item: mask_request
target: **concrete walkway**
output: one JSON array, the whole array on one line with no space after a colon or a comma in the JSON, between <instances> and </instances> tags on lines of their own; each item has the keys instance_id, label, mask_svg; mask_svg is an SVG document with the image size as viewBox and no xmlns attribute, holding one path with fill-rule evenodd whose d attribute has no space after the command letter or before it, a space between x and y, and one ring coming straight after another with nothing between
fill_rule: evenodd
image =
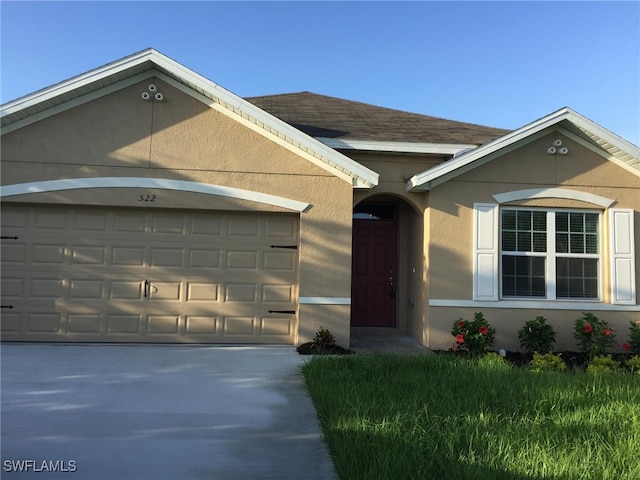
<instances>
[{"instance_id":1,"label":"concrete walkway","mask_svg":"<svg viewBox=\"0 0 640 480\"><path fill-rule=\"evenodd\" d=\"M297 354L294 347L260 347L4 344L1 348L1 435L2 479L35 478L195 480L272 479L320 480L337 478L321 434L312 403L305 390L299 368L305 359ZM14 472L21 466L29 471ZM30 459L33 463L14 463Z\"/></svg>"}]
</instances>

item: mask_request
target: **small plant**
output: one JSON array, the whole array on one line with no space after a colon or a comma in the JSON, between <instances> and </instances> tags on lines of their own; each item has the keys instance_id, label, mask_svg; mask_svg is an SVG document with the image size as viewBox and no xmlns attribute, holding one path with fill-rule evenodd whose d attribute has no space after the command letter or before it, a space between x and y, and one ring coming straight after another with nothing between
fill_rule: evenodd
<instances>
[{"instance_id":1,"label":"small plant","mask_svg":"<svg viewBox=\"0 0 640 480\"><path fill-rule=\"evenodd\" d=\"M625 351L633 354L634 355L640 355L640 321L630 321L630 337L629 341L623 344L622 346Z\"/></svg>"},{"instance_id":2,"label":"small plant","mask_svg":"<svg viewBox=\"0 0 640 480\"><path fill-rule=\"evenodd\" d=\"M493 345L495 341L495 328L491 327L480 311L474 314L474 321L460 319L453 322L451 333L456 339L453 350L461 352L466 352L474 357L487 352Z\"/></svg>"},{"instance_id":3,"label":"small plant","mask_svg":"<svg viewBox=\"0 0 640 480\"><path fill-rule=\"evenodd\" d=\"M548 353L542 354L537 352L533 354L533 358L529 365L530 370L537 372L560 372L566 369L566 364L559 355Z\"/></svg>"},{"instance_id":4,"label":"small plant","mask_svg":"<svg viewBox=\"0 0 640 480\"><path fill-rule=\"evenodd\" d=\"M601 374L612 373L618 371L620 367L619 363L617 362L609 356L605 355L606 356L596 356L592 359L587 368L587 373L591 375L596 375Z\"/></svg>"},{"instance_id":5,"label":"small plant","mask_svg":"<svg viewBox=\"0 0 640 480\"><path fill-rule=\"evenodd\" d=\"M508 370L511 368L510 364L506 362L505 358L494 352L490 352L480 358L477 364L490 370Z\"/></svg>"},{"instance_id":6,"label":"small plant","mask_svg":"<svg viewBox=\"0 0 640 480\"><path fill-rule=\"evenodd\" d=\"M591 313L583 313L583 317L576 320L574 330L574 338L578 339L578 344L582 353L590 360L597 356L602 355L613 346L615 334L613 330L606 321L599 319Z\"/></svg>"},{"instance_id":7,"label":"small plant","mask_svg":"<svg viewBox=\"0 0 640 480\"><path fill-rule=\"evenodd\" d=\"M526 322L523 328L519 330L518 335L520 341L520 345L530 354L535 352L542 353L550 353L555 340L555 332L552 326L546 323L547 320L543 317L539 316L534 320L530 320Z\"/></svg>"},{"instance_id":8,"label":"small plant","mask_svg":"<svg viewBox=\"0 0 640 480\"><path fill-rule=\"evenodd\" d=\"M629 370L633 373L640 375L640 355L636 355L626 360L625 364Z\"/></svg>"},{"instance_id":9,"label":"small plant","mask_svg":"<svg viewBox=\"0 0 640 480\"><path fill-rule=\"evenodd\" d=\"M336 340L332 333L327 329L321 327L316 333L313 340L313 344L320 350L329 350L336 345Z\"/></svg>"}]
</instances>

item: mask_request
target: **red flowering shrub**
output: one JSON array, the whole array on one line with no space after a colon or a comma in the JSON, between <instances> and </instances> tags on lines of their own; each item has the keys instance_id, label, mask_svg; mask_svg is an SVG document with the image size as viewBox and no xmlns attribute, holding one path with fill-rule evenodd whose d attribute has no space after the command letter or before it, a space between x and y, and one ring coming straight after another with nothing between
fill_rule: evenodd
<instances>
[{"instance_id":1,"label":"red flowering shrub","mask_svg":"<svg viewBox=\"0 0 640 480\"><path fill-rule=\"evenodd\" d=\"M491 327L481 312L477 312L474 316L474 320L472 321L461 319L453 322L451 334L455 337L456 341L453 347L453 351L466 352L472 355L479 355L488 351L495 341L495 328Z\"/></svg>"},{"instance_id":2,"label":"red flowering shrub","mask_svg":"<svg viewBox=\"0 0 640 480\"><path fill-rule=\"evenodd\" d=\"M590 360L597 356L601 356L614 345L614 330L610 328L607 322L599 319L591 313L583 313L584 316L575 321L574 336L578 342L581 352Z\"/></svg>"}]
</instances>

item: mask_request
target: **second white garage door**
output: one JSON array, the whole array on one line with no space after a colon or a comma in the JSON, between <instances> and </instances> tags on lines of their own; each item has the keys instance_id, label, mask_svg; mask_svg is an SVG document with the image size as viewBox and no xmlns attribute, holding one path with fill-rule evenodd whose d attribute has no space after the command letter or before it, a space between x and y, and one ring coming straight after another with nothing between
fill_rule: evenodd
<instances>
[{"instance_id":1,"label":"second white garage door","mask_svg":"<svg viewBox=\"0 0 640 480\"><path fill-rule=\"evenodd\" d=\"M296 328L298 261L298 216L289 214L176 211L56 207L6 206L2 210L2 340L31 341L248 343L294 343Z\"/></svg>"}]
</instances>

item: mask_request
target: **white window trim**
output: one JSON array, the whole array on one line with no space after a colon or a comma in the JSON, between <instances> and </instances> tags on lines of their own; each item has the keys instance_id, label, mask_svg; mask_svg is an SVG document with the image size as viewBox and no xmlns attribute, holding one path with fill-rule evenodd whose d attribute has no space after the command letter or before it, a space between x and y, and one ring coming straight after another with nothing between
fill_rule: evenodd
<instances>
[{"instance_id":1,"label":"white window trim","mask_svg":"<svg viewBox=\"0 0 640 480\"><path fill-rule=\"evenodd\" d=\"M640 311L640 307L636 304L635 249L633 220L635 213L633 209L609 209L609 224L606 232L601 220L601 239L606 238L602 245L610 244L609 259L609 286L611 293L610 303L605 303L601 300L597 301L554 300L538 299L516 300L498 299L500 273L498 260L499 234L498 214L499 204L485 203L474 203L473 222L473 300L437 299L429 299L429 306L468 307L476 308L486 306L490 302L492 308L533 308L578 310L582 309L601 310ZM600 260L600 289L605 289L604 262ZM600 255L604 254L601 248Z\"/></svg>"},{"instance_id":2,"label":"white window trim","mask_svg":"<svg viewBox=\"0 0 640 480\"><path fill-rule=\"evenodd\" d=\"M546 213L546 235L547 243L545 252L503 252L498 243L499 258L498 275L500 287L500 300L519 300L536 299L542 301L575 302L602 302L603 296L603 261L602 257L603 233L602 212L585 209L530 207L513 207L507 206L502 209L526 211L542 211ZM556 252L556 236L555 217L556 212L598 213L599 239L599 254L582 254L560 253ZM545 277L546 297L531 297L503 296L503 290L501 268L503 254L514 256L527 256L542 257L546 259ZM557 298L557 281L556 258L593 258L598 260L598 298ZM502 230L502 216L500 216L498 242L500 242Z\"/></svg>"}]
</instances>

